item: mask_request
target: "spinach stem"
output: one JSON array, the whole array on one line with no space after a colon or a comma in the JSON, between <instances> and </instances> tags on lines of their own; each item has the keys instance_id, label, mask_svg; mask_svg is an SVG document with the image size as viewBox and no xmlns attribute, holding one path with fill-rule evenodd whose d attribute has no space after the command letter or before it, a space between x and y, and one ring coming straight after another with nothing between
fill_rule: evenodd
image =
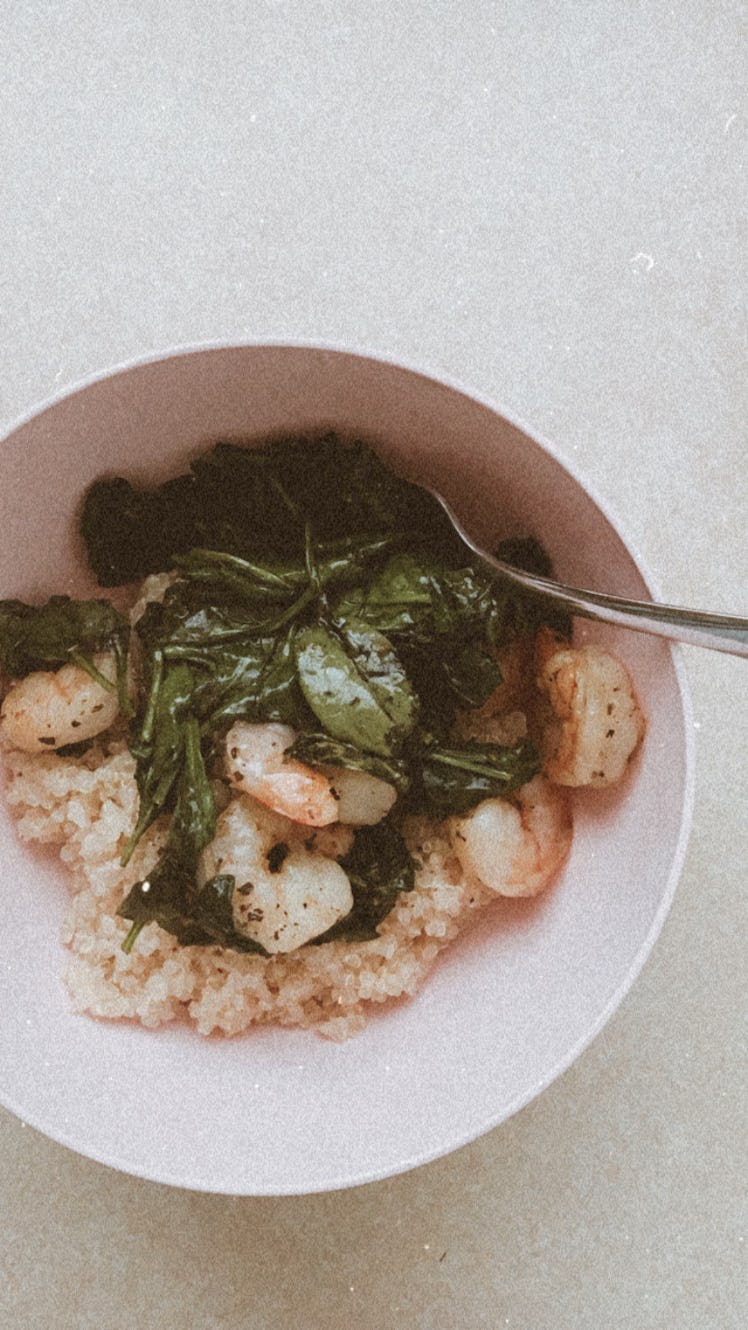
<instances>
[{"instance_id":1,"label":"spinach stem","mask_svg":"<svg viewBox=\"0 0 748 1330\"><path fill-rule=\"evenodd\" d=\"M133 923L127 934L121 944L121 950L125 953L129 955L140 932L144 926L144 921Z\"/></svg>"},{"instance_id":2,"label":"spinach stem","mask_svg":"<svg viewBox=\"0 0 748 1330\"><path fill-rule=\"evenodd\" d=\"M163 676L164 660L162 650L156 649L153 654L153 671L146 710L141 731L141 741L148 744L152 737L157 702Z\"/></svg>"},{"instance_id":3,"label":"spinach stem","mask_svg":"<svg viewBox=\"0 0 748 1330\"><path fill-rule=\"evenodd\" d=\"M318 586L310 585L282 614L265 626L265 631L271 633L276 632L297 616L318 597Z\"/></svg>"},{"instance_id":4,"label":"spinach stem","mask_svg":"<svg viewBox=\"0 0 748 1330\"><path fill-rule=\"evenodd\" d=\"M121 641L116 641L114 645L118 697L120 710L125 719L131 719L134 714L134 707L127 692L127 649L123 647Z\"/></svg>"},{"instance_id":5,"label":"spinach stem","mask_svg":"<svg viewBox=\"0 0 748 1330\"><path fill-rule=\"evenodd\" d=\"M293 565L279 571L268 565L256 564L239 556L220 551L199 548L191 550L188 555L177 557L174 561L188 576L211 577L217 572L223 577L233 574L240 583L259 583L264 586L275 589L291 590L298 585L302 572L301 568ZM205 565L204 569L199 565Z\"/></svg>"},{"instance_id":6,"label":"spinach stem","mask_svg":"<svg viewBox=\"0 0 748 1330\"><path fill-rule=\"evenodd\" d=\"M477 775L492 777L497 775L497 766L495 762L487 761L470 755L452 754L432 750L428 755L429 760L447 766L471 772Z\"/></svg>"},{"instance_id":7,"label":"spinach stem","mask_svg":"<svg viewBox=\"0 0 748 1330\"><path fill-rule=\"evenodd\" d=\"M320 580L319 573L314 556L314 550L312 536L312 529L311 520L307 519L305 523L304 536L305 534L305 561L308 578L311 585L318 591L320 587Z\"/></svg>"},{"instance_id":8,"label":"spinach stem","mask_svg":"<svg viewBox=\"0 0 748 1330\"><path fill-rule=\"evenodd\" d=\"M127 842L120 861L120 866L125 867L129 861L142 835L158 814L177 776L176 771L167 771L161 779L151 797L145 805L141 807L136 827Z\"/></svg>"},{"instance_id":9,"label":"spinach stem","mask_svg":"<svg viewBox=\"0 0 748 1330\"><path fill-rule=\"evenodd\" d=\"M116 684L107 678L95 665L92 660L77 651L71 651L69 654L70 661L81 668L97 683L107 691L113 693L116 691Z\"/></svg>"}]
</instances>

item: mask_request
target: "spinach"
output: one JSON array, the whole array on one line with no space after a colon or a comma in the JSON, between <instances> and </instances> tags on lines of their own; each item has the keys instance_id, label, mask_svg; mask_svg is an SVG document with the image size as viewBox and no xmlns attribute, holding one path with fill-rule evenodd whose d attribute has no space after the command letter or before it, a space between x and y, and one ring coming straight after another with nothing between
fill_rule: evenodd
<instances>
[{"instance_id":1,"label":"spinach","mask_svg":"<svg viewBox=\"0 0 748 1330\"><path fill-rule=\"evenodd\" d=\"M474 640L466 642L452 639L442 658L442 668L445 679L460 707L474 708L482 705L490 696L502 681L502 672L495 659L483 643Z\"/></svg>"},{"instance_id":2,"label":"spinach","mask_svg":"<svg viewBox=\"0 0 748 1330\"><path fill-rule=\"evenodd\" d=\"M501 671L488 645L469 638L461 640L456 637L444 639L430 647L420 643L410 647L400 647L405 669L420 703L420 726L426 730L446 738L460 709L482 705L502 680Z\"/></svg>"},{"instance_id":3,"label":"spinach","mask_svg":"<svg viewBox=\"0 0 748 1330\"><path fill-rule=\"evenodd\" d=\"M213 653L204 662L203 678L195 690L194 705L205 733L215 733L239 718L251 721L278 721L299 728L307 728L315 723L315 717L307 705L297 676L294 643L294 629L290 628L281 638L263 638L245 646Z\"/></svg>"},{"instance_id":4,"label":"spinach","mask_svg":"<svg viewBox=\"0 0 748 1330\"><path fill-rule=\"evenodd\" d=\"M194 922L206 936L204 941L244 953L252 953L267 956L265 948L257 941L237 931L234 926L232 905L235 880L233 875L213 875L196 894L194 905Z\"/></svg>"},{"instance_id":5,"label":"spinach","mask_svg":"<svg viewBox=\"0 0 748 1330\"><path fill-rule=\"evenodd\" d=\"M183 860L173 851L164 853L150 877L134 885L118 909L120 916L132 921L132 925L122 945L126 952L130 951L140 931L147 923L155 922L165 931L176 937L182 946L219 946L241 952L268 955L261 944L238 932L234 927L232 905L234 878L230 875L216 875L199 888L195 884L194 865L190 859Z\"/></svg>"},{"instance_id":6,"label":"spinach","mask_svg":"<svg viewBox=\"0 0 748 1330\"><path fill-rule=\"evenodd\" d=\"M345 592L333 609L338 622L351 620L387 635L401 653L408 675L412 678L430 724L444 730L448 729L458 708L480 706L501 681L501 674L491 648L504 637L505 604L502 591L487 578L469 567L451 568L443 561L425 554L400 553L393 555L369 583Z\"/></svg>"},{"instance_id":7,"label":"spinach","mask_svg":"<svg viewBox=\"0 0 748 1330\"><path fill-rule=\"evenodd\" d=\"M22 677L33 671L58 667L72 660L91 666L89 656L111 650L124 659L130 630L127 622L107 600L76 600L64 595L56 595L40 606L32 606L17 600L0 600L0 670L14 677Z\"/></svg>"},{"instance_id":8,"label":"spinach","mask_svg":"<svg viewBox=\"0 0 748 1330\"><path fill-rule=\"evenodd\" d=\"M288 756L313 767L338 767L365 772L394 785L398 790L406 790L409 784L408 765L404 758L389 757L385 758L359 748L352 744L332 737L324 732L301 732L288 750Z\"/></svg>"},{"instance_id":9,"label":"spinach","mask_svg":"<svg viewBox=\"0 0 748 1330\"><path fill-rule=\"evenodd\" d=\"M396 476L363 441L346 442L331 431L315 439L297 436L277 438L262 447L249 449L222 442L192 464L196 484L205 501L205 527L209 526L216 510L223 523L223 536L247 548L261 549L267 554L302 554L304 547L304 529L308 513L313 515L316 538L324 543L372 532L401 531L435 542L450 542L453 531L439 505L421 489ZM247 511L260 515L260 523L248 531ZM215 548L231 548L213 540L204 542Z\"/></svg>"},{"instance_id":10,"label":"spinach","mask_svg":"<svg viewBox=\"0 0 748 1330\"><path fill-rule=\"evenodd\" d=\"M258 632L262 632L266 617L266 610L256 617L251 615L246 607L233 602L207 598L204 590L186 582L179 582L167 589L163 602L154 601L148 604L136 627L137 634L146 651L167 650L171 659L186 659L203 651L213 651L253 641Z\"/></svg>"},{"instance_id":11,"label":"spinach","mask_svg":"<svg viewBox=\"0 0 748 1330\"><path fill-rule=\"evenodd\" d=\"M454 545L454 535L441 507L422 490L395 476L364 442L345 443L332 432L316 440L297 437L277 439L255 449L221 441L192 463L191 472L151 489L137 489L122 476L97 481L85 494L80 524L92 568L102 586L120 585L171 566L172 557L198 546L248 559L304 559L308 514L313 514L316 540L324 543L404 531L435 546Z\"/></svg>"},{"instance_id":12,"label":"spinach","mask_svg":"<svg viewBox=\"0 0 748 1330\"><path fill-rule=\"evenodd\" d=\"M505 591L505 614L508 633L513 636L522 636L535 633L544 623L567 638L572 635L572 616L561 606L540 596L527 593ZM496 557L525 571L547 578L553 578L553 566L547 553L538 541L532 537L505 539L495 550Z\"/></svg>"},{"instance_id":13,"label":"spinach","mask_svg":"<svg viewBox=\"0 0 748 1330\"><path fill-rule=\"evenodd\" d=\"M468 630L495 644L501 637L503 601L500 590L487 576L470 567L451 567L445 561L427 553L398 552L390 557L378 573L366 583L346 593L337 603L336 612L341 619L353 618L397 639L403 637L410 642L432 643L434 638L447 637Z\"/></svg>"},{"instance_id":14,"label":"spinach","mask_svg":"<svg viewBox=\"0 0 748 1330\"><path fill-rule=\"evenodd\" d=\"M80 531L86 546L89 563L100 585L107 587L125 584L170 567L173 553L198 543L195 536L200 517L200 497L191 476L180 476L153 490L137 490L126 478L118 477L96 481L85 494L80 521Z\"/></svg>"},{"instance_id":15,"label":"spinach","mask_svg":"<svg viewBox=\"0 0 748 1330\"><path fill-rule=\"evenodd\" d=\"M323 727L332 737L385 757L391 756L414 726L417 712L417 702L406 674L389 641L374 630L340 624L336 632L322 625L299 630L296 640L296 659L300 684L308 704Z\"/></svg>"},{"instance_id":16,"label":"spinach","mask_svg":"<svg viewBox=\"0 0 748 1330\"><path fill-rule=\"evenodd\" d=\"M408 797L410 810L438 818L467 812L484 799L507 795L532 779L540 769L540 758L533 744L529 740L513 747L471 741L459 746L451 746L434 744L425 746L419 756L416 775Z\"/></svg>"},{"instance_id":17,"label":"spinach","mask_svg":"<svg viewBox=\"0 0 748 1330\"><path fill-rule=\"evenodd\" d=\"M183 787L190 766L193 773L198 770L194 746L194 721L188 728L190 703L194 684L194 674L188 666L180 664L164 672L162 656L157 655L153 663L145 708L138 731L131 736L130 747L136 759L136 777L140 798L139 814L136 826L122 857L122 865L126 865L144 832L167 807L172 792L179 784L185 807L189 811L189 791Z\"/></svg>"},{"instance_id":18,"label":"spinach","mask_svg":"<svg viewBox=\"0 0 748 1330\"><path fill-rule=\"evenodd\" d=\"M283 721L304 728L315 720L305 703L296 674L293 625L283 632L270 633L264 618L254 621L235 604L203 604L190 583L180 582L168 589L163 603L150 603L136 628L150 660L159 655L168 663L182 662L192 667L194 676L191 704L205 733L211 733L235 719Z\"/></svg>"},{"instance_id":19,"label":"spinach","mask_svg":"<svg viewBox=\"0 0 748 1330\"><path fill-rule=\"evenodd\" d=\"M392 533L375 534L361 538L352 536L333 542L324 543L312 536L311 522L307 522L305 529L305 545L302 557L282 561L265 556L261 562L218 550L195 548L174 557L174 564L186 578L208 584L222 598L231 593L239 601L251 604L271 603L286 605L311 588L317 592L323 587L351 584L372 566L378 564L398 540Z\"/></svg>"},{"instance_id":20,"label":"spinach","mask_svg":"<svg viewBox=\"0 0 748 1330\"><path fill-rule=\"evenodd\" d=\"M137 827L123 857L125 863L145 830L163 808L172 786L176 786L174 805L166 845L150 877L135 884L119 908L119 914L134 921L124 946L129 949L143 924L153 919L183 940L193 926L191 906L199 855L215 836L216 814L212 790L207 776L197 720L185 712L189 702L189 670L179 665L162 683L154 712L155 740L150 749L143 745L138 764L138 777L141 794L141 809Z\"/></svg>"},{"instance_id":21,"label":"spinach","mask_svg":"<svg viewBox=\"0 0 748 1330\"><path fill-rule=\"evenodd\" d=\"M215 835L215 805L200 743L199 730L195 717L188 717L182 727L183 758L175 804L166 845L150 875L132 887L118 909L119 915L133 922L123 944L124 950L129 951L142 927L151 920L178 938L181 945L218 945L240 951L266 954L260 944L239 933L233 926L232 902L234 879L231 875L214 875L201 888L197 884L198 857Z\"/></svg>"},{"instance_id":22,"label":"spinach","mask_svg":"<svg viewBox=\"0 0 748 1330\"><path fill-rule=\"evenodd\" d=\"M401 893L412 891L414 884L414 865L406 845L391 816L372 826L362 827L357 831L350 852L339 860L350 881L354 902L352 911L325 932L312 940L315 945L336 940L357 941L371 939L377 935L378 926L390 911Z\"/></svg>"}]
</instances>

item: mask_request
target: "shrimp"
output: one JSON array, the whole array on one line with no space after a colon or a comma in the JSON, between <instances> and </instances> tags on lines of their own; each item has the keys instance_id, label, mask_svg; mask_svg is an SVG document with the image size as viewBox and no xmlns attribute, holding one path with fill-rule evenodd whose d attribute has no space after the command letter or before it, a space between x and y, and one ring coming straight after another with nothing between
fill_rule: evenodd
<instances>
[{"instance_id":1,"label":"shrimp","mask_svg":"<svg viewBox=\"0 0 748 1330\"><path fill-rule=\"evenodd\" d=\"M465 817L450 819L448 824L451 843L464 871L478 878L486 887L502 896L534 896L548 886L566 862L572 842L572 821L569 794L539 775L512 795L484 800Z\"/></svg>"},{"instance_id":2,"label":"shrimp","mask_svg":"<svg viewBox=\"0 0 748 1330\"><path fill-rule=\"evenodd\" d=\"M554 784L573 786L607 786L620 780L644 733L645 723L628 670L602 647L590 645L575 648L567 644L559 645L558 640L542 630L538 637L538 689L550 705L550 715L543 726L540 741L544 770Z\"/></svg>"},{"instance_id":3,"label":"shrimp","mask_svg":"<svg viewBox=\"0 0 748 1330\"><path fill-rule=\"evenodd\" d=\"M260 943L268 953L287 953L303 946L349 913L353 906L353 896L347 874L335 859L307 849L300 837L300 830L287 819L261 807L251 798L240 796L218 817L216 835L201 857L200 876L204 882L217 873L234 875L235 885L232 900L233 922L238 932Z\"/></svg>"},{"instance_id":4,"label":"shrimp","mask_svg":"<svg viewBox=\"0 0 748 1330\"><path fill-rule=\"evenodd\" d=\"M325 770L331 782L333 794L337 801L337 816L340 823L359 826L376 824L390 811L397 798L397 791L392 784L367 772L344 768L325 767Z\"/></svg>"},{"instance_id":5,"label":"shrimp","mask_svg":"<svg viewBox=\"0 0 748 1330\"><path fill-rule=\"evenodd\" d=\"M226 740L229 776L235 786L269 808L307 826L323 827L338 820L337 801L328 777L298 761L285 758L285 751L293 742L296 733L290 726L272 722L255 724L238 720L229 731Z\"/></svg>"},{"instance_id":6,"label":"shrimp","mask_svg":"<svg viewBox=\"0 0 748 1330\"><path fill-rule=\"evenodd\" d=\"M110 691L94 679L79 665L70 663L55 671L36 671L15 682L6 695L0 713L0 732L8 745L29 753L35 753L90 739L108 729L113 723L119 711L119 701L116 689ZM113 655L108 653L94 657L94 664L101 674L113 683L116 677L116 665Z\"/></svg>"},{"instance_id":7,"label":"shrimp","mask_svg":"<svg viewBox=\"0 0 748 1330\"><path fill-rule=\"evenodd\" d=\"M332 767L317 770L284 755L296 736L292 727L277 723L252 723L237 721L228 733L226 741L228 772L233 785L265 806L297 822L314 827L323 827L339 821L356 825L373 824L386 815L396 798L396 790L389 783L367 773Z\"/></svg>"}]
</instances>

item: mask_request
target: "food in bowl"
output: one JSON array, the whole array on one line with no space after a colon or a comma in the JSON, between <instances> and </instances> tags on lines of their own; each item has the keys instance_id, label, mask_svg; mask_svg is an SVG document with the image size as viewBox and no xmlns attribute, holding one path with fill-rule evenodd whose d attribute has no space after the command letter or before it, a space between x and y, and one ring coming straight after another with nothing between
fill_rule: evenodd
<instances>
[{"instance_id":1,"label":"food in bowl","mask_svg":"<svg viewBox=\"0 0 748 1330\"><path fill-rule=\"evenodd\" d=\"M367 445L330 436L276 439L254 448L218 443L194 462L189 473L142 491L122 477L97 481L85 495L80 528L101 587L118 589L119 610L109 600L73 601L57 595L37 608L13 600L0 604L0 663L7 681L1 719L9 803L23 840L59 845L74 891L65 937L72 954L66 978L75 1008L100 1017L136 1019L151 1027L185 1017L202 1033L236 1034L261 1021L317 1028L336 1039L360 1029L369 1005L414 992L441 951L495 895L531 896L550 886L567 860L572 838L571 787L620 781L643 736L644 721L628 671L601 647L574 647L566 617L492 581L472 562L439 508L424 492L393 475ZM501 556L548 573L544 551L530 538L503 545Z\"/></svg>"}]
</instances>

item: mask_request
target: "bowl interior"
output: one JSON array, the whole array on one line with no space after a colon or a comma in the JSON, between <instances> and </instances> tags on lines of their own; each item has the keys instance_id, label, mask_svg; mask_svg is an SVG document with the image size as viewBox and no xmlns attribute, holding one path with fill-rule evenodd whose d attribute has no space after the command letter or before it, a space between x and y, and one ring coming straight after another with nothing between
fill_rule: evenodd
<instances>
[{"instance_id":1,"label":"bowl interior","mask_svg":"<svg viewBox=\"0 0 748 1330\"><path fill-rule=\"evenodd\" d=\"M644 748L624 788L578 797L572 857L559 884L536 902L501 902L446 953L419 995L378 1012L362 1035L339 1047L309 1032L262 1030L234 1040L204 1039L179 1026L153 1032L125 1024L106 1024L70 1014L61 976L66 959L59 937L68 895L57 864L20 848L4 811L0 815L3 897L0 937L0 1096L9 1108L50 1136L112 1166L168 1183L226 1193L279 1194L330 1189L392 1174L451 1150L503 1120L552 1081L599 1030L633 982L661 926L681 866L690 811L692 763L688 704L678 662L663 641L589 625L578 634L610 644L633 672L649 726ZM479 538L532 533L546 543L561 579L634 597L647 597L645 578L615 528L585 488L543 447L490 408L459 390L390 363L323 349L249 346L208 349L141 364L96 381L42 410L15 430L0 447L0 595L33 598L56 592L94 593L77 535L76 516L82 492L96 476L115 473L149 483L174 473L217 437L259 437L275 431L326 427L364 434L403 473L439 486Z\"/></svg>"}]
</instances>

